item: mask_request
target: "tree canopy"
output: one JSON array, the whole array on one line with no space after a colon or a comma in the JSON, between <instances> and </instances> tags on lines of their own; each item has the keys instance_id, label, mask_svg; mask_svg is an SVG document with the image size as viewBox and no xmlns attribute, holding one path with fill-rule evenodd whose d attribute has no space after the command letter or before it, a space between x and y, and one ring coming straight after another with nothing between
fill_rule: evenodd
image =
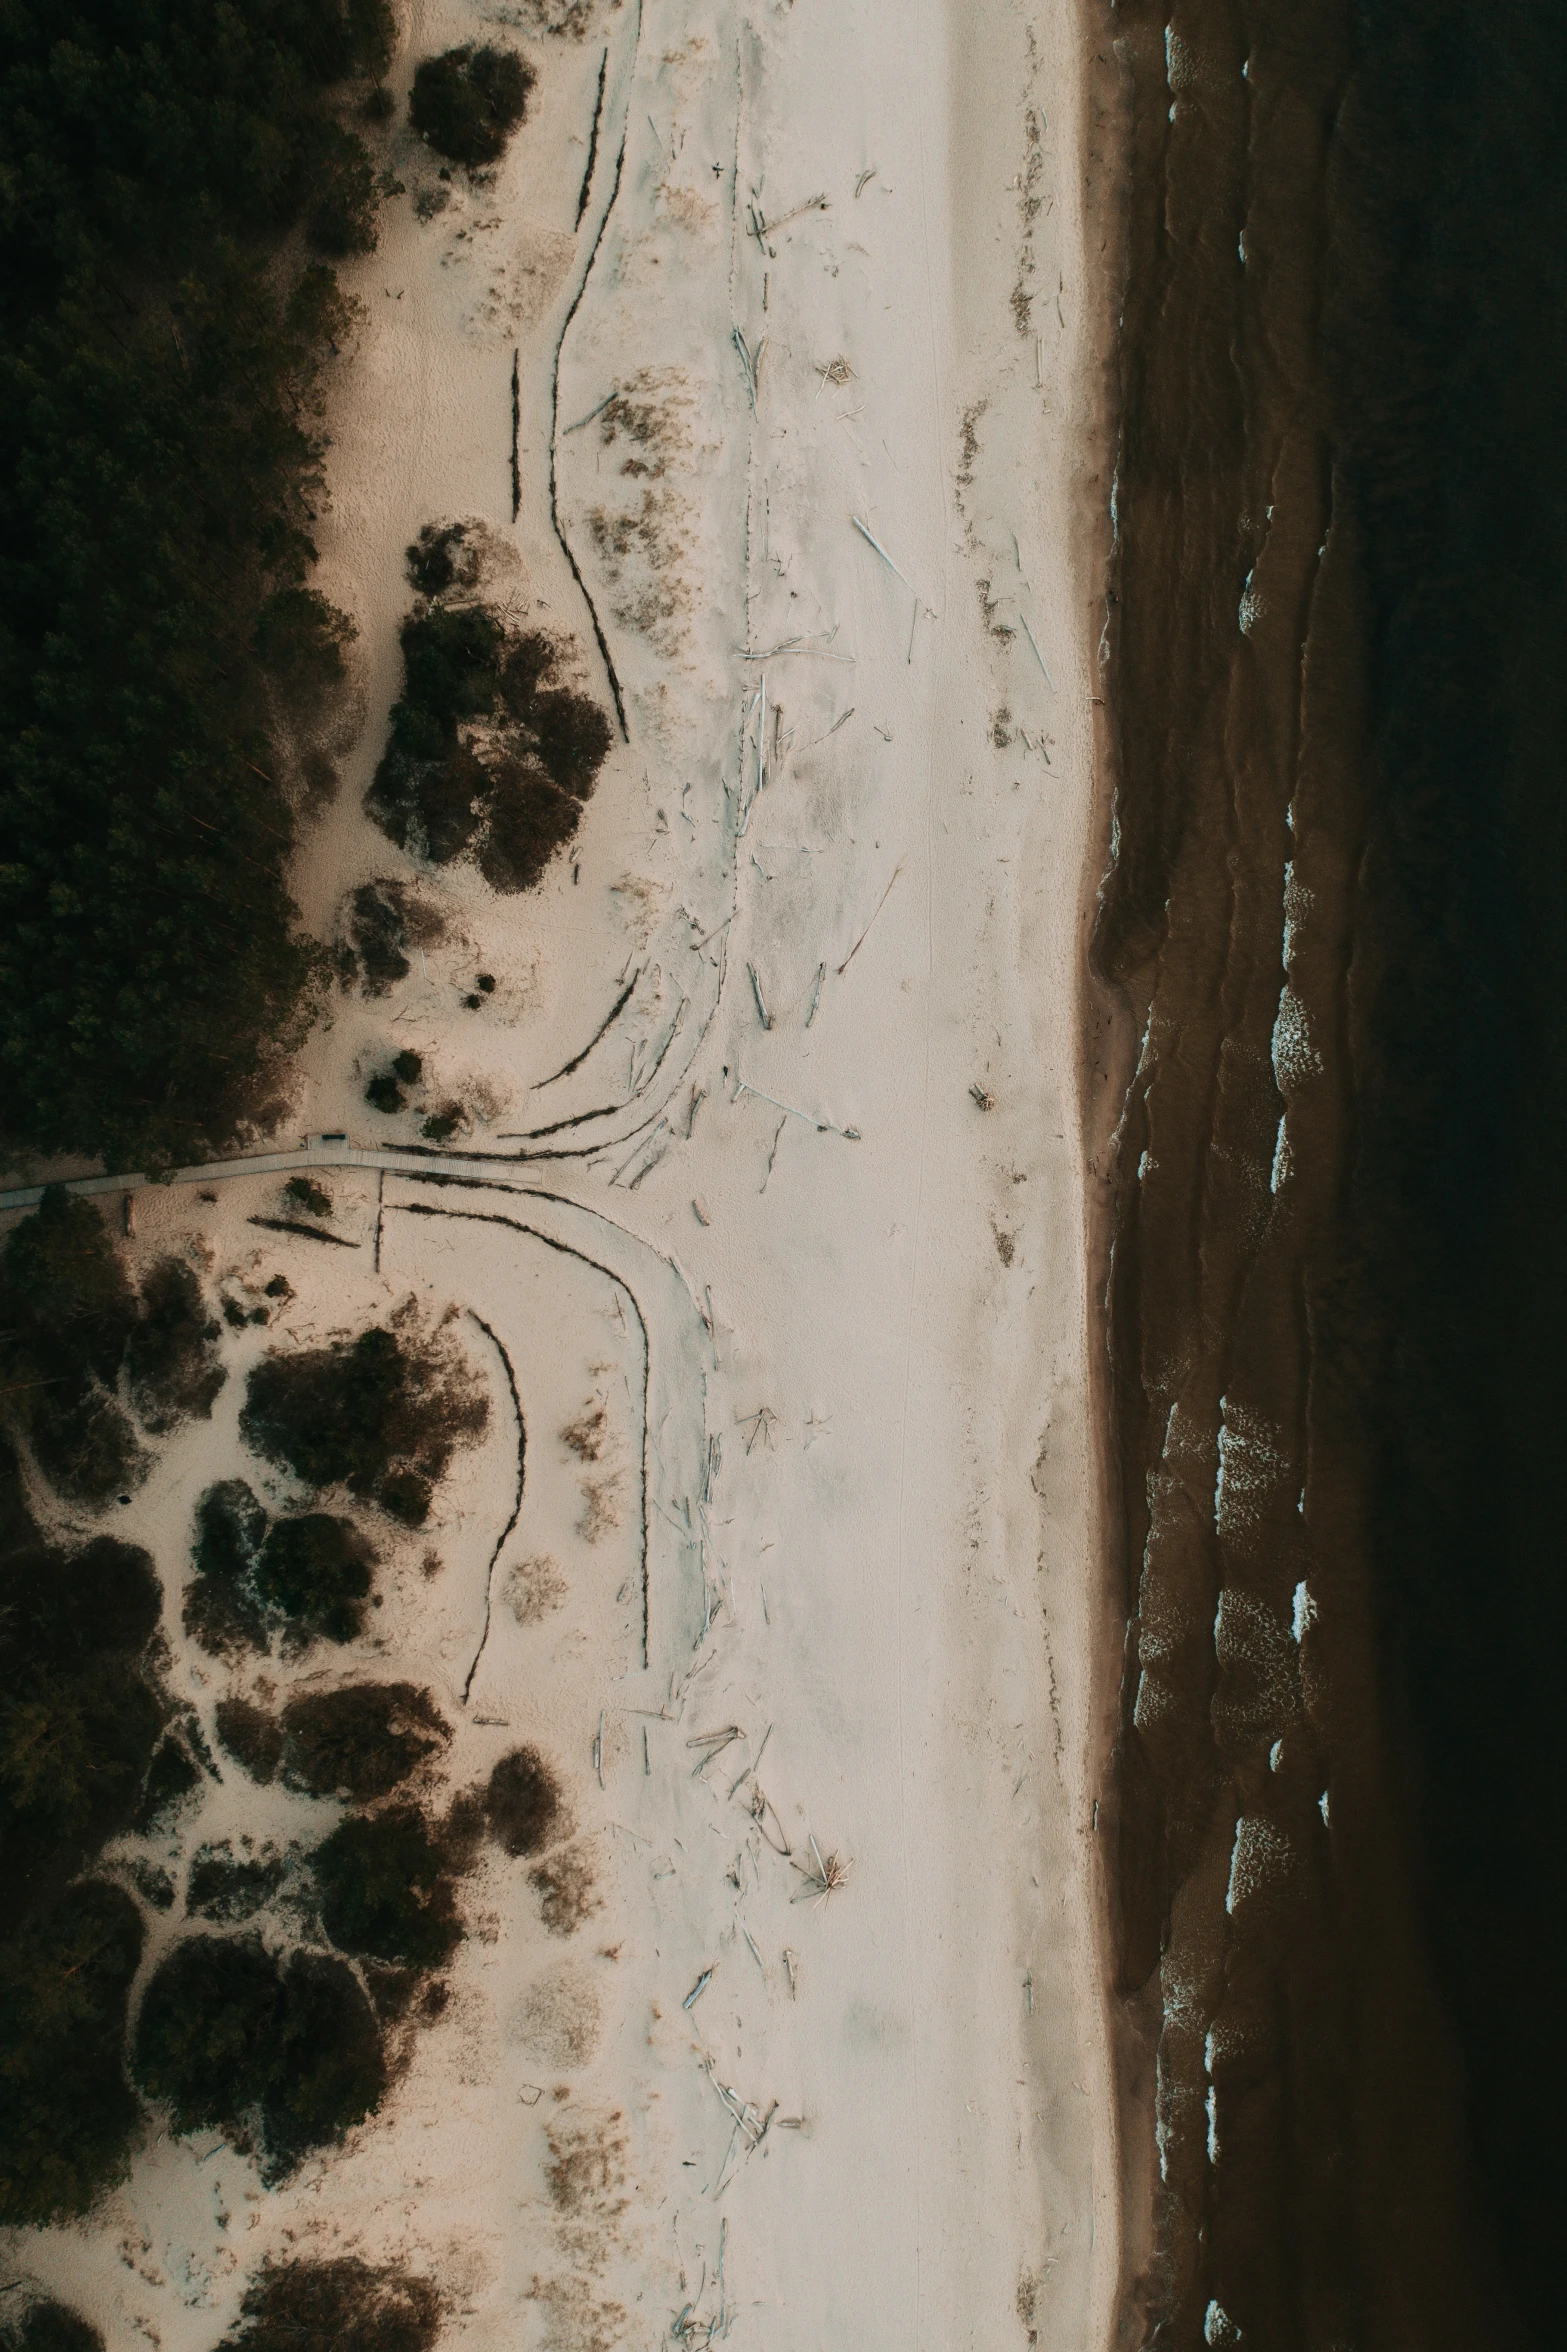
<instances>
[{"instance_id":1,"label":"tree canopy","mask_svg":"<svg viewBox=\"0 0 1567 2352\"><path fill-rule=\"evenodd\" d=\"M322 444L318 423L323 371L351 323L328 260L374 244L375 178L370 150L342 115L386 64L392 20L380 0L12 0L0 14L0 1090L4 1141L13 1149L90 1151L122 1166L219 1146L264 1097L267 1072L297 1033L316 956L295 934L283 869L291 842L289 744L275 720L271 678L294 671L319 684L339 667L349 624L306 590ZM283 258L297 231L312 254Z\"/></svg>"}]
</instances>

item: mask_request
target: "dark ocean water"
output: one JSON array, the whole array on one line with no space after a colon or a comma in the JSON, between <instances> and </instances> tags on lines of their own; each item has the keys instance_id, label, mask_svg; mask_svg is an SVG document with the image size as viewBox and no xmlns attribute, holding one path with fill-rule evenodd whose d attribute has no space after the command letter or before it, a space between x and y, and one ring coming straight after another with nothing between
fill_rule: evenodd
<instances>
[{"instance_id":1,"label":"dark ocean water","mask_svg":"<svg viewBox=\"0 0 1567 2352\"><path fill-rule=\"evenodd\" d=\"M1139 2327L1145 2341L1312 2348L1525 2346L1559 2340L1554 2251L1563 2229L1560 1658L1567 1170L1567 6L1517 0L1189 0L1166 11L1125 0L1111 10L1131 137L1111 685L1118 750L1116 846L1095 945L1143 1040L1120 1131L1110 1315L1129 1633L1120 1760L1118 1897L1123 1996L1156 2048L1159 2190Z\"/></svg>"}]
</instances>

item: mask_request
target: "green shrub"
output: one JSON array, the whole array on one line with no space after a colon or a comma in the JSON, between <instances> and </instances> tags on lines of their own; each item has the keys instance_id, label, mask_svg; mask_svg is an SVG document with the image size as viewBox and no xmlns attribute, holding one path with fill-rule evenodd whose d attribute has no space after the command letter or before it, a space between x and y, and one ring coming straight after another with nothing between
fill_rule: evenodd
<instances>
[{"instance_id":1,"label":"green shrub","mask_svg":"<svg viewBox=\"0 0 1567 2352\"><path fill-rule=\"evenodd\" d=\"M384 995L394 983L406 977L412 968L405 950L409 940L404 897L400 884L378 881L358 886L351 900L350 931L363 970L366 995Z\"/></svg>"},{"instance_id":2,"label":"green shrub","mask_svg":"<svg viewBox=\"0 0 1567 2352\"><path fill-rule=\"evenodd\" d=\"M185 1627L211 1654L226 1656L266 1649L276 1634L292 1649L321 1637L342 1644L360 1632L376 1556L372 1546L350 1521L324 1513L305 1514L272 1521L246 1483L231 1479L208 1490L198 1502L193 1556L196 1572L185 1596Z\"/></svg>"},{"instance_id":3,"label":"green shrub","mask_svg":"<svg viewBox=\"0 0 1567 2352\"><path fill-rule=\"evenodd\" d=\"M522 122L535 77L530 66L515 52L463 45L421 62L415 74L410 97L410 123L442 156L471 168L493 164L503 155L511 132Z\"/></svg>"},{"instance_id":4,"label":"green shrub","mask_svg":"<svg viewBox=\"0 0 1567 2352\"><path fill-rule=\"evenodd\" d=\"M0 1944L0 2224L28 2226L79 2216L125 2169L139 2108L124 2076L123 2052L128 1994L142 1952L142 1915L127 1893L92 1881L67 1890L52 1907L31 1917Z\"/></svg>"},{"instance_id":5,"label":"green shrub","mask_svg":"<svg viewBox=\"0 0 1567 2352\"><path fill-rule=\"evenodd\" d=\"M186 1914L204 1917L220 1924L239 1925L267 1906L282 1886L286 1868L282 1856L273 1855L235 1857L227 1843L219 1847L202 1847L192 1859L187 1882Z\"/></svg>"},{"instance_id":6,"label":"green shrub","mask_svg":"<svg viewBox=\"0 0 1567 2352\"><path fill-rule=\"evenodd\" d=\"M25 2312L14 2317L0 2339L7 2352L104 2352L104 2340L100 2332L79 2314L64 2305L47 2299L32 2303Z\"/></svg>"},{"instance_id":7,"label":"green shrub","mask_svg":"<svg viewBox=\"0 0 1567 2352\"><path fill-rule=\"evenodd\" d=\"M341 1962L298 1952L283 1965L253 1939L197 1935L180 1942L155 1971L143 2000L135 2034L132 2070L147 2096L167 2103L176 2132L215 2128L238 2142L257 2119L269 2174L277 2178L311 2148L329 2143L377 2107L387 2080L379 2033L372 2013L350 1971Z\"/></svg>"},{"instance_id":8,"label":"green shrub","mask_svg":"<svg viewBox=\"0 0 1567 2352\"><path fill-rule=\"evenodd\" d=\"M539 768L526 760L506 760L493 768L489 821L477 856L480 869L489 885L502 894L520 893L535 886L556 854L573 839L580 817L580 806Z\"/></svg>"},{"instance_id":9,"label":"green shrub","mask_svg":"<svg viewBox=\"0 0 1567 2352\"><path fill-rule=\"evenodd\" d=\"M186 1743L172 1730L161 1739L149 1767L133 1825L146 1834L165 1826L199 1787L202 1775Z\"/></svg>"},{"instance_id":10,"label":"green shrub","mask_svg":"<svg viewBox=\"0 0 1567 2352\"><path fill-rule=\"evenodd\" d=\"M288 1702L282 1717L284 1775L288 1783L317 1796L341 1796L362 1803L386 1796L448 1742L451 1734L429 1691L406 1682L354 1684L333 1692L301 1694Z\"/></svg>"},{"instance_id":11,"label":"green shrub","mask_svg":"<svg viewBox=\"0 0 1567 2352\"><path fill-rule=\"evenodd\" d=\"M284 1199L289 1206L307 1211L317 1216L328 1216L333 1208L332 1197L310 1177L297 1175L288 1180L283 1189Z\"/></svg>"},{"instance_id":12,"label":"green shrub","mask_svg":"<svg viewBox=\"0 0 1567 2352\"><path fill-rule=\"evenodd\" d=\"M207 1418L227 1375L216 1348L220 1326L208 1313L196 1274L186 1262L168 1256L156 1263L142 1284L143 1313L130 1334L125 1359L130 1395L143 1425L154 1435L164 1435L188 1418Z\"/></svg>"},{"instance_id":13,"label":"green shrub","mask_svg":"<svg viewBox=\"0 0 1567 2352\"><path fill-rule=\"evenodd\" d=\"M279 1519L272 1524L260 1550L253 1575L254 1589L263 1607L284 1618L289 1639L302 1642L319 1636L341 1644L354 1638L363 1627L364 1603L371 1590L375 1553L360 1531L348 1520L321 1512Z\"/></svg>"},{"instance_id":14,"label":"green shrub","mask_svg":"<svg viewBox=\"0 0 1567 2352\"><path fill-rule=\"evenodd\" d=\"M56 1888L135 1817L168 1709L150 1681L144 1659L160 1614L160 1586L146 1553L103 1536L72 1553L45 1543L27 1513L15 1452L0 1439L0 1880L10 1913Z\"/></svg>"},{"instance_id":15,"label":"green shrub","mask_svg":"<svg viewBox=\"0 0 1567 2352\"><path fill-rule=\"evenodd\" d=\"M60 1494L96 1506L139 1482L150 1465L114 1390L123 1370L142 1421L155 1434L164 1434L188 1415L206 1416L225 1376L216 1351L217 1326L208 1314L195 1273L184 1262L168 1257L153 1265L139 1300L102 1218L89 1200L54 1185L46 1189L37 1213L11 1232L0 1260L0 1368L15 1424L26 1431L39 1467Z\"/></svg>"},{"instance_id":16,"label":"green shrub","mask_svg":"<svg viewBox=\"0 0 1567 2352\"><path fill-rule=\"evenodd\" d=\"M282 1760L283 1736L280 1724L267 1710L242 1699L230 1697L218 1701L215 1711L216 1731L221 1744L259 1785L269 1785L275 1778Z\"/></svg>"},{"instance_id":17,"label":"green shrub","mask_svg":"<svg viewBox=\"0 0 1567 2352\"><path fill-rule=\"evenodd\" d=\"M613 739L609 722L592 698L548 683L560 661L559 649L540 632L514 633L480 601L452 605L419 603L403 625L404 689L391 714L389 743L365 800L368 812L397 845L441 865L472 849L490 886L507 893L530 889L573 836ZM429 527L407 554L414 583L456 584L452 547L462 526ZM462 733L477 722L488 727L482 758Z\"/></svg>"},{"instance_id":18,"label":"green shrub","mask_svg":"<svg viewBox=\"0 0 1567 2352\"><path fill-rule=\"evenodd\" d=\"M433 2282L386 2267L374 2268L351 2256L333 2260L266 2265L245 2292L240 2322L224 2340L219 2352L327 2352L430 2352L438 2331L441 2302Z\"/></svg>"},{"instance_id":19,"label":"green shrub","mask_svg":"<svg viewBox=\"0 0 1567 2352\"><path fill-rule=\"evenodd\" d=\"M406 1107L406 1097L395 1077L389 1072L375 1074L367 1083L365 1090L365 1101L373 1108L385 1115L394 1115Z\"/></svg>"},{"instance_id":20,"label":"green shrub","mask_svg":"<svg viewBox=\"0 0 1567 2352\"><path fill-rule=\"evenodd\" d=\"M334 1944L354 1957L424 1969L441 1966L461 1937L440 1846L416 1808L401 1805L371 1818L347 1818L311 1855L325 1929Z\"/></svg>"},{"instance_id":21,"label":"green shrub","mask_svg":"<svg viewBox=\"0 0 1567 2352\"><path fill-rule=\"evenodd\" d=\"M443 526L428 524L422 527L417 540L404 551L408 580L422 598L433 599L453 589L471 590L478 585L480 563L478 550L470 544L467 527L459 522Z\"/></svg>"},{"instance_id":22,"label":"green shrub","mask_svg":"<svg viewBox=\"0 0 1567 2352\"><path fill-rule=\"evenodd\" d=\"M559 1786L552 1771L535 1749L526 1746L507 1752L493 1768L484 1797L485 1820L490 1833L508 1855L519 1858L536 1853L561 1834L562 1807Z\"/></svg>"},{"instance_id":23,"label":"green shrub","mask_svg":"<svg viewBox=\"0 0 1567 2352\"><path fill-rule=\"evenodd\" d=\"M185 1628L209 1653L224 1657L267 1647L267 1615L255 1591L254 1570L268 1524L268 1515L247 1483L237 1479L219 1482L203 1494L197 1505L193 1559L196 1573L186 1592L183 1614Z\"/></svg>"},{"instance_id":24,"label":"green shrub","mask_svg":"<svg viewBox=\"0 0 1567 2352\"><path fill-rule=\"evenodd\" d=\"M488 1400L451 1350L376 1326L348 1341L290 1355L269 1356L251 1370L240 1426L246 1441L258 1454L316 1489L342 1484L354 1495L377 1501L409 1524L421 1524L428 1509L430 1488L444 1473L457 1446L473 1442L488 1424Z\"/></svg>"}]
</instances>

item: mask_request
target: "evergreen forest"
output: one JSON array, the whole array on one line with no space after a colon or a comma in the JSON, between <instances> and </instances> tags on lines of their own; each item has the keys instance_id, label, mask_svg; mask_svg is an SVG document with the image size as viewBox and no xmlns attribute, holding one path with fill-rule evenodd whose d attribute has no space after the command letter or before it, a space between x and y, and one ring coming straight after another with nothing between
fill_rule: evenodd
<instances>
[{"instance_id":1,"label":"evergreen forest","mask_svg":"<svg viewBox=\"0 0 1567 2352\"><path fill-rule=\"evenodd\" d=\"M99 1154L113 1167L166 1164L223 1146L266 1100L269 1071L301 1031L318 958L294 933L284 865L292 842L290 744L275 715L340 679L351 625L311 588L324 376L353 323L331 263L374 246L377 181L369 137L389 108L379 84L393 34L386 0L8 0L0 19L0 1126L8 1150Z\"/></svg>"}]
</instances>

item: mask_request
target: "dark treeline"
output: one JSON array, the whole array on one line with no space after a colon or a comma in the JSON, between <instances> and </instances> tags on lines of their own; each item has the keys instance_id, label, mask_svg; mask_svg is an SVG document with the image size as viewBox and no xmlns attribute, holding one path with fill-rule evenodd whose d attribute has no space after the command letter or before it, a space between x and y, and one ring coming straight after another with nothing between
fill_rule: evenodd
<instances>
[{"instance_id":1,"label":"dark treeline","mask_svg":"<svg viewBox=\"0 0 1567 2352\"><path fill-rule=\"evenodd\" d=\"M0 1045L5 1135L12 1147L98 1152L117 1162L183 1156L224 1139L263 1098L266 1069L294 1034L313 956L293 935L283 869L292 834L281 749L268 722L273 682L306 693L340 676L347 624L309 589L322 374L350 321L329 262L374 244L373 160L353 121L371 111L392 32L381 0L17 0L0 15Z\"/></svg>"}]
</instances>

